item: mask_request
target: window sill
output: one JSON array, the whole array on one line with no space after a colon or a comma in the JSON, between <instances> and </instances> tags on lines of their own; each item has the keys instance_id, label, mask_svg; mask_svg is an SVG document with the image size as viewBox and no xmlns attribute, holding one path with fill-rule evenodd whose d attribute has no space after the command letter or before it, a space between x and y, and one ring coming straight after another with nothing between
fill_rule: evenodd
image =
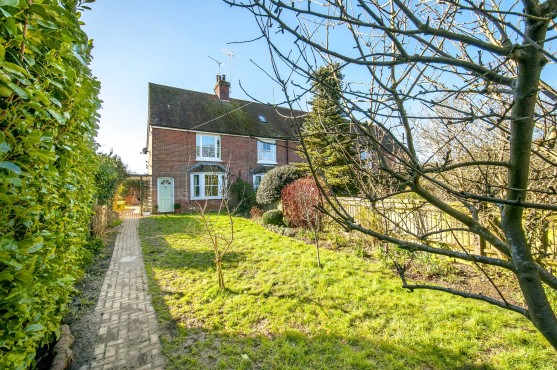
<instances>
[{"instance_id":1,"label":"window sill","mask_svg":"<svg viewBox=\"0 0 557 370\"><path fill-rule=\"evenodd\" d=\"M257 163L260 164L264 164L277 165L277 162L275 161L266 161L258 160Z\"/></svg>"},{"instance_id":2,"label":"window sill","mask_svg":"<svg viewBox=\"0 0 557 370\"><path fill-rule=\"evenodd\" d=\"M217 162L221 162L223 161L219 158L208 158L196 157L196 161L202 161Z\"/></svg>"},{"instance_id":3,"label":"window sill","mask_svg":"<svg viewBox=\"0 0 557 370\"><path fill-rule=\"evenodd\" d=\"M195 201L212 200L221 200L224 198L220 197L207 197L203 198L191 198L191 200Z\"/></svg>"}]
</instances>

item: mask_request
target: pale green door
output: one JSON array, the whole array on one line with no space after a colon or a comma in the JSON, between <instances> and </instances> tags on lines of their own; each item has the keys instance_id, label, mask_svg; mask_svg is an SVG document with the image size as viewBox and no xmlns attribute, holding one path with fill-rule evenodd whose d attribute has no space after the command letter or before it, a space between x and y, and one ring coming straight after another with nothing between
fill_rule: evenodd
<instances>
[{"instance_id":1,"label":"pale green door","mask_svg":"<svg viewBox=\"0 0 557 370\"><path fill-rule=\"evenodd\" d=\"M174 212L174 178L158 178L158 212Z\"/></svg>"}]
</instances>

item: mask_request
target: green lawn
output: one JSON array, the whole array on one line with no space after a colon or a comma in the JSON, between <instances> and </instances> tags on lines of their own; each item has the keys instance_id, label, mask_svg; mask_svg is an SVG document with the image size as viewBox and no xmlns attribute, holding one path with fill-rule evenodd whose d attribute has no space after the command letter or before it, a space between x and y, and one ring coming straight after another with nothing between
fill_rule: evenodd
<instances>
[{"instance_id":1,"label":"green lawn","mask_svg":"<svg viewBox=\"0 0 557 370\"><path fill-rule=\"evenodd\" d=\"M213 264L212 248L202 231L202 224L192 215L171 215L141 219L140 234L155 308L163 329L163 350L168 360L168 369L495 369L557 369L557 354L533 328L530 323L519 315L479 302L467 300L441 293L424 291L410 293L400 288L400 280L380 263L370 263L346 252L322 251L323 270L316 266L314 247L287 237L279 236L246 219L235 218L236 241L224 264L224 276L228 291L219 292ZM218 227L226 227L227 218L211 216Z\"/></svg>"}]
</instances>

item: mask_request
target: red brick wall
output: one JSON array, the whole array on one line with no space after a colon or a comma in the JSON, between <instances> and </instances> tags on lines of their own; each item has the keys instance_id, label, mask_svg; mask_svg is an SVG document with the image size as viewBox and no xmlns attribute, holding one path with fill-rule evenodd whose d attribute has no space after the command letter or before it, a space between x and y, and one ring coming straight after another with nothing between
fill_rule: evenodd
<instances>
[{"instance_id":1,"label":"red brick wall","mask_svg":"<svg viewBox=\"0 0 557 370\"><path fill-rule=\"evenodd\" d=\"M188 168L197 163L196 158L196 133L192 132L164 129L153 127L152 132L151 162L152 168L152 204L157 206L157 178L162 177L174 177L174 197L176 202L182 204L182 210L187 210L193 207L197 207L196 203L190 201ZM221 135L221 164L226 167L230 166L230 174L233 178L239 177L252 184L253 177L249 171L257 166L257 140L252 138L235 136ZM296 153L297 143L277 140L277 166L289 163L305 161ZM211 204L217 207L220 201L214 199Z\"/></svg>"}]
</instances>

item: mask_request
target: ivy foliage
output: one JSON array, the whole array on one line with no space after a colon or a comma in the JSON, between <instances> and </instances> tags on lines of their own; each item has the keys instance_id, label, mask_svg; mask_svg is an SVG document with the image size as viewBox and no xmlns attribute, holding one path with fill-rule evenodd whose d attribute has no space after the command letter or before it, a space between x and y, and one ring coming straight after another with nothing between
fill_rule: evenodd
<instances>
[{"instance_id":1,"label":"ivy foliage","mask_svg":"<svg viewBox=\"0 0 557 370\"><path fill-rule=\"evenodd\" d=\"M80 3L76 0L0 0L0 269L0 369L25 369L33 363L36 347L51 341L59 332L60 321L65 313L74 282L81 272L81 263L89 230L89 222L94 194L94 176L97 166L94 138L96 134L99 105L99 82L92 77L88 67L91 45L86 35L80 28Z\"/></svg>"},{"instance_id":2,"label":"ivy foliage","mask_svg":"<svg viewBox=\"0 0 557 370\"><path fill-rule=\"evenodd\" d=\"M262 204L269 204L280 199L282 188L289 183L299 178L304 176L304 171L299 167L291 164L274 168L267 173L263 178L257 190L256 197L257 203Z\"/></svg>"},{"instance_id":3,"label":"ivy foliage","mask_svg":"<svg viewBox=\"0 0 557 370\"><path fill-rule=\"evenodd\" d=\"M341 96L343 76L340 72L338 64L331 64L320 68L315 72L312 90L315 94L310 104L312 108L302 126L302 135L308 156L311 160L314 168L318 171L321 178L335 194L353 194L357 192L357 187L354 181L354 175L351 165L358 158L354 143L356 138L354 134L350 132L350 123L343 112L341 105Z\"/></svg>"},{"instance_id":4,"label":"ivy foliage","mask_svg":"<svg viewBox=\"0 0 557 370\"><path fill-rule=\"evenodd\" d=\"M122 161L119 156L111 153L107 154L103 153L98 153L98 168L95 174L95 181L97 192L97 204L102 205L107 205L112 206L115 197L119 186L122 185L128 174L125 164Z\"/></svg>"},{"instance_id":5,"label":"ivy foliage","mask_svg":"<svg viewBox=\"0 0 557 370\"><path fill-rule=\"evenodd\" d=\"M230 187L229 192L231 206L232 206L237 214L243 215L247 215L256 202L256 193L251 184L238 177Z\"/></svg>"}]
</instances>

